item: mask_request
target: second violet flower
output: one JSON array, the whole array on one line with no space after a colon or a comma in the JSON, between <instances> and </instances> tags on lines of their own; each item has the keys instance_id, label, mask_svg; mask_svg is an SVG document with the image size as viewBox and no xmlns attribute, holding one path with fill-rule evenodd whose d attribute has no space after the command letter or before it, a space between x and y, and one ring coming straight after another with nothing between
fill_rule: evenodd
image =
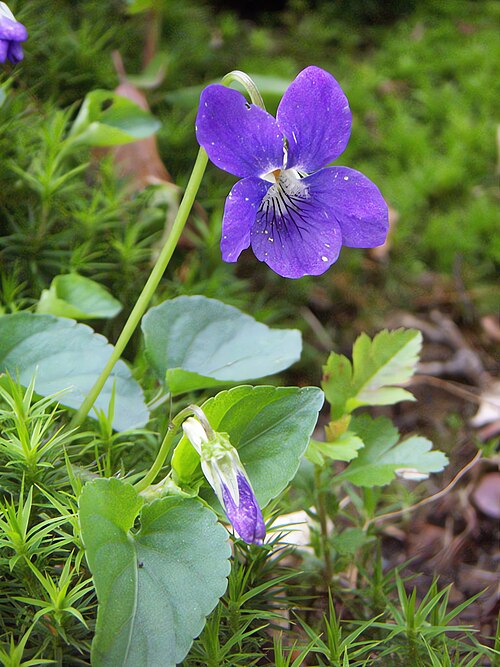
<instances>
[{"instance_id":1,"label":"second violet flower","mask_svg":"<svg viewBox=\"0 0 500 667\"><path fill-rule=\"evenodd\" d=\"M351 129L351 113L347 99L340 86L331 74L317 67L311 66L301 72L287 89L278 107L276 119L257 105L248 103L243 95L237 91L218 84L210 85L202 92L196 124L197 139L212 161L220 168L243 179L235 184L226 200L222 228L221 248L223 260L234 263L242 251L251 245L257 258L283 277L293 278L324 273L337 259L342 245L361 248L375 247L384 243L388 230L388 208L378 188L360 172L346 167L324 167L343 152L349 140Z\"/></svg>"}]
</instances>

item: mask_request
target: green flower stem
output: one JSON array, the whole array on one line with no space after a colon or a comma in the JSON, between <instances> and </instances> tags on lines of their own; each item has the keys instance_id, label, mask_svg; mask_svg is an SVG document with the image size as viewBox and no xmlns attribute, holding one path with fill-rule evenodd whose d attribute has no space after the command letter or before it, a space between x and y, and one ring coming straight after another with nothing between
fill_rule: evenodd
<instances>
[{"instance_id":1,"label":"green flower stem","mask_svg":"<svg viewBox=\"0 0 500 667\"><path fill-rule=\"evenodd\" d=\"M191 176L188 183L176 217L166 242L144 287L114 347L112 354L102 372L75 415L71 421L70 428L75 428L81 424L92 407L116 363L120 358L125 348L137 327L148 306L173 254L185 225L201 183L208 161L207 155L203 148L200 148Z\"/></svg>"},{"instance_id":2,"label":"green flower stem","mask_svg":"<svg viewBox=\"0 0 500 667\"><path fill-rule=\"evenodd\" d=\"M135 489L140 493L153 483L157 475L160 471L172 446L174 438L180 425L187 417L193 414L197 414L198 409L194 406L188 406L176 415L176 416L170 423L154 462L143 479L142 479L134 485Z\"/></svg>"},{"instance_id":3,"label":"green flower stem","mask_svg":"<svg viewBox=\"0 0 500 667\"><path fill-rule=\"evenodd\" d=\"M328 587L330 587L333 575L332 562L332 558L330 546L328 527L328 516L326 506L326 500L325 493L322 489L322 481L321 476L322 470L321 466L315 465L315 487L317 494L317 509L320 525L320 537L321 553L324 563L324 576Z\"/></svg>"}]
</instances>

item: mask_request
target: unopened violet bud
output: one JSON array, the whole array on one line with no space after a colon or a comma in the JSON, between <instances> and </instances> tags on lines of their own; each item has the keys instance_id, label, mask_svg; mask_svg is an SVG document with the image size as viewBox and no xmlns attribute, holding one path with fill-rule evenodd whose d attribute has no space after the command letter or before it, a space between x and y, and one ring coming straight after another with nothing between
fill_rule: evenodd
<instances>
[{"instance_id":1,"label":"unopened violet bud","mask_svg":"<svg viewBox=\"0 0 500 667\"><path fill-rule=\"evenodd\" d=\"M27 39L28 33L24 25L16 20L14 16L8 7L4 2L0 2L0 63L4 63L7 59L13 64L20 62L24 58L23 50L20 43Z\"/></svg>"},{"instance_id":2,"label":"unopened violet bud","mask_svg":"<svg viewBox=\"0 0 500 667\"><path fill-rule=\"evenodd\" d=\"M197 419L189 417L182 425L185 434L193 446L200 455L202 470L208 482L213 489L225 511L227 517L240 537L247 543L262 544L265 536L265 526L260 508L248 477L241 462L237 451L231 444L227 434L214 432L209 425L205 426Z\"/></svg>"},{"instance_id":3,"label":"unopened violet bud","mask_svg":"<svg viewBox=\"0 0 500 667\"><path fill-rule=\"evenodd\" d=\"M262 544L265 536L266 530L261 511L252 488L248 479L242 472L237 472L237 480L239 495L239 504L237 505L228 488L223 483L222 490L223 504L225 508L226 515L240 537L247 543Z\"/></svg>"}]
</instances>

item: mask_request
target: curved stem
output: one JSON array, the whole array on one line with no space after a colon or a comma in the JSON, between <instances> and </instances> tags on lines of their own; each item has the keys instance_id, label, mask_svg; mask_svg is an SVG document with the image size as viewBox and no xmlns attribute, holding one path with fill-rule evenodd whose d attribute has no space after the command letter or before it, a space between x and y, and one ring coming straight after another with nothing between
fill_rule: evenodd
<instances>
[{"instance_id":1,"label":"curved stem","mask_svg":"<svg viewBox=\"0 0 500 667\"><path fill-rule=\"evenodd\" d=\"M139 297L115 345L112 353L106 365L92 388L71 421L70 428L75 428L81 424L89 412L108 378L141 320L165 271L172 256L184 227L198 191L208 160L207 155L203 148L200 148L194 167L174 222L167 240Z\"/></svg>"},{"instance_id":2,"label":"curved stem","mask_svg":"<svg viewBox=\"0 0 500 667\"><path fill-rule=\"evenodd\" d=\"M246 73L238 70L234 70L223 77L221 81L222 85L229 86L232 82L236 82L243 86L247 92L253 104L260 107L265 110L266 110L263 99L255 83Z\"/></svg>"},{"instance_id":3,"label":"curved stem","mask_svg":"<svg viewBox=\"0 0 500 667\"><path fill-rule=\"evenodd\" d=\"M176 415L176 417L171 421L156 457L151 467L142 479L134 485L135 489L140 493L153 483L157 475L160 471L165 461L173 443L174 438L180 425L186 418L192 414L197 414L197 406L188 406Z\"/></svg>"}]
</instances>

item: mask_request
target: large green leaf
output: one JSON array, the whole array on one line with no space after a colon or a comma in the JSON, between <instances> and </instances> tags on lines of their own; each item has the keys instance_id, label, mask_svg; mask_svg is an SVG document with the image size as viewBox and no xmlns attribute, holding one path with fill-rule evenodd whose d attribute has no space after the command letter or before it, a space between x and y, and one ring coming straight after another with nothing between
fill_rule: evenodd
<instances>
[{"instance_id":1,"label":"large green leaf","mask_svg":"<svg viewBox=\"0 0 500 667\"><path fill-rule=\"evenodd\" d=\"M71 408L78 409L110 357L113 348L103 336L95 333L87 326L65 318L59 318L49 315L26 313L17 313L0 317L0 371L8 371L26 387L35 376L35 391L44 397L63 391L57 398L60 403ZM107 414L114 386L115 396L113 427L118 431L144 426L149 418L142 390L123 361L119 360L94 405Z\"/></svg>"},{"instance_id":2,"label":"large green leaf","mask_svg":"<svg viewBox=\"0 0 500 667\"><path fill-rule=\"evenodd\" d=\"M225 529L217 523L215 514L197 500L178 497L166 497L143 507L141 513L142 500L130 483L116 479L100 479L85 485L80 498L80 518L87 559L94 579L99 603L95 638L92 647L92 663L94 667L175 667L187 654L194 638L202 631L206 618L226 589L230 551ZM134 532L134 524L140 515L140 529Z\"/></svg>"},{"instance_id":3,"label":"large green leaf","mask_svg":"<svg viewBox=\"0 0 500 667\"><path fill-rule=\"evenodd\" d=\"M56 276L53 280L49 289L42 292L37 308L37 312L81 320L86 319L112 318L119 313L122 308L121 303L117 300L100 284L88 278L74 273Z\"/></svg>"},{"instance_id":4,"label":"large green leaf","mask_svg":"<svg viewBox=\"0 0 500 667\"><path fill-rule=\"evenodd\" d=\"M242 386L221 392L203 404L202 408L215 431L228 433L232 444L237 448L242 462L249 476L259 502L263 507L283 490L295 475L307 446L323 402L323 393L316 387L298 388L294 387L278 388L267 386L254 387ZM198 472L199 456L184 436L174 452L173 467L180 480L187 484L192 483Z\"/></svg>"},{"instance_id":5,"label":"large green leaf","mask_svg":"<svg viewBox=\"0 0 500 667\"><path fill-rule=\"evenodd\" d=\"M441 471L447 464L447 458L444 453L438 450L431 451L432 443L424 437L418 436L412 436L399 443L399 432L389 419L382 417L374 419L367 415L361 415L351 420L349 430L356 434L364 443L364 447L358 451L358 455L336 479L341 480L347 480L358 486L382 486L389 483L395 476L397 470L405 470L409 469L424 474Z\"/></svg>"},{"instance_id":6,"label":"large green leaf","mask_svg":"<svg viewBox=\"0 0 500 667\"><path fill-rule=\"evenodd\" d=\"M125 144L142 139L152 135L160 128L161 124L151 113L140 108L137 104L126 98L109 91L101 90L94 90L87 94L71 129L70 137L76 142L91 146L109 146Z\"/></svg>"},{"instance_id":7,"label":"large green leaf","mask_svg":"<svg viewBox=\"0 0 500 667\"><path fill-rule=\"evenodd\" d=\"M166 380L169 389L174 395L187 391L254 379L270 375L285 369L300 358L301 346L300 331L271 329L235 308L216 300L198 296L181 296L151 309L142 320L147 355L160 380Z\"/></svg>"}]
</instances>

